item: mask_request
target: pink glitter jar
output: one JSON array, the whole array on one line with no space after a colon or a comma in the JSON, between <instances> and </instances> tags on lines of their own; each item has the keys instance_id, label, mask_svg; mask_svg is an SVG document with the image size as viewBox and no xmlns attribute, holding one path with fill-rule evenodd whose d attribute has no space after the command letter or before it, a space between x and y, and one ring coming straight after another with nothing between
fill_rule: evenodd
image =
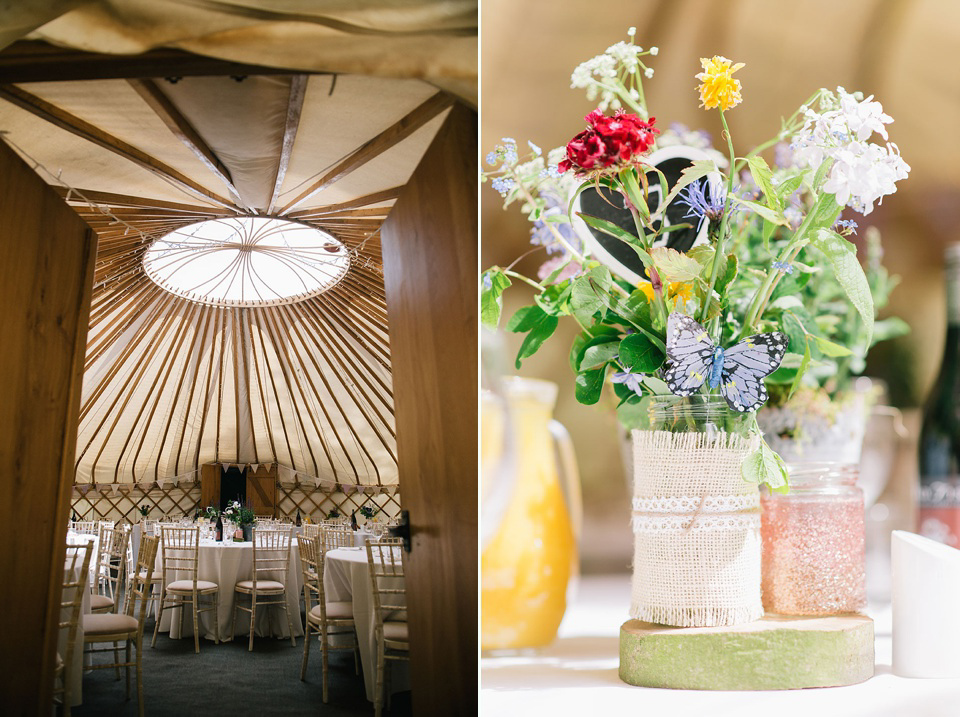
<instances>
[{"instance_id":1,"label":"pink glitter jar","mask_svg":"<svg viewBox=\"0 0 960 717\"><path fill-rule=\"evenodd\" d=\"M765 612L792 615L828 615L857 612L866 606L865 571L865 531L863 492L856 485L858 466L832 463L797 463L789 466L791 492L782 494L762 494L762 598Z\"/></svg>"}]
</instances>

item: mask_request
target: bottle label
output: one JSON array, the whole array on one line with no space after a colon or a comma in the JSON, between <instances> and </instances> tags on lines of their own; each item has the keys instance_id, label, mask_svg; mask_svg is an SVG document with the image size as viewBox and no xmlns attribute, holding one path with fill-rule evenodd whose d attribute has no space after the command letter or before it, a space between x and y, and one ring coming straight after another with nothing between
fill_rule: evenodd
<instances>
[{"instance_id":1,"label":"bottle label","mask_svg":"<svg viewBox=\"0 0 960 717\"><path fill-rule=\"evenodd\" d=\"M935 481L921 486L919 500L919 532L923 536L960 549L960 483L955 479L950 481Z\"/></svg>"}]
</instances>

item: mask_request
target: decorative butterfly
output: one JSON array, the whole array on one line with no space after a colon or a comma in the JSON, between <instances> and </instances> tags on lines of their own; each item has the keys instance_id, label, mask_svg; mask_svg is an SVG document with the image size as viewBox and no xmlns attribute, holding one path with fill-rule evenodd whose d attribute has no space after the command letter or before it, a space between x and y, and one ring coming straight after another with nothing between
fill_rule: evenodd
<instances>
[{"instance_id":1,"label":"decorative butterfly","mask_svg":"<svg viewBox=\"0 0 960 717\"><path fill-rule=\"evenodd\" d=\"M725 350L712 342L704 328L691 317L674 312L668 317L667 332L667 352L665 380L672 393L682 396L689 396L707 382L711 389L720 386L720 391L730 407L741 412L755 411L766 402L768 396L763 379L779 367L788 345L788 337L780 332L751 335Z\"/></svg>"}]
</instances>

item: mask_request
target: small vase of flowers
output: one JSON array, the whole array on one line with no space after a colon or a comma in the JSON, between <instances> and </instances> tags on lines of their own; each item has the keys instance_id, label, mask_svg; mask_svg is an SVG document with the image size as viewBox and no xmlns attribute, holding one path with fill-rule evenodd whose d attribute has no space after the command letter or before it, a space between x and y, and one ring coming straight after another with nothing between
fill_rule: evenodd
<instances>
[{"instance_id":1,"label":"small vase of flowers","mask_svg":"<svg viewBox=\"0 0 960 717\"><path fill-rule=\"evenodd\" d=\"M251 541L252 537L252 528L256 521L254 513L251 508L242 505L237 501L231 501L223 512L223 518L236 526L233 539L236 542Z\"/></svg>"}]
</instances>

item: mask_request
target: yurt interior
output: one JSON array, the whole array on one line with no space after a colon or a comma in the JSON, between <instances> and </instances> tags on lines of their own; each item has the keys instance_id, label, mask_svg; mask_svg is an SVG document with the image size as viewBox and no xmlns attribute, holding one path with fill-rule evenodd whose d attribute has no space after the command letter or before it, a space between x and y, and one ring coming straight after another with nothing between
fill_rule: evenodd
<instances>
[{"instance_id":1,"label":"yurt interior","mask_svg":"<svg viewBox=\"0 0 960 717\"><path fill-rule=\"evenodd\" d=\"M476 154L476 4L471 2L245 3L232 2L76 3L0 11L0 248L0 373L5 383L0 419L0 515L5 543L0 562L7 585L4 669L5 714L259 713L264 714L463 714L476 708L476 301L472 288L477 255Z\"/></svg>"}]
</instances>

